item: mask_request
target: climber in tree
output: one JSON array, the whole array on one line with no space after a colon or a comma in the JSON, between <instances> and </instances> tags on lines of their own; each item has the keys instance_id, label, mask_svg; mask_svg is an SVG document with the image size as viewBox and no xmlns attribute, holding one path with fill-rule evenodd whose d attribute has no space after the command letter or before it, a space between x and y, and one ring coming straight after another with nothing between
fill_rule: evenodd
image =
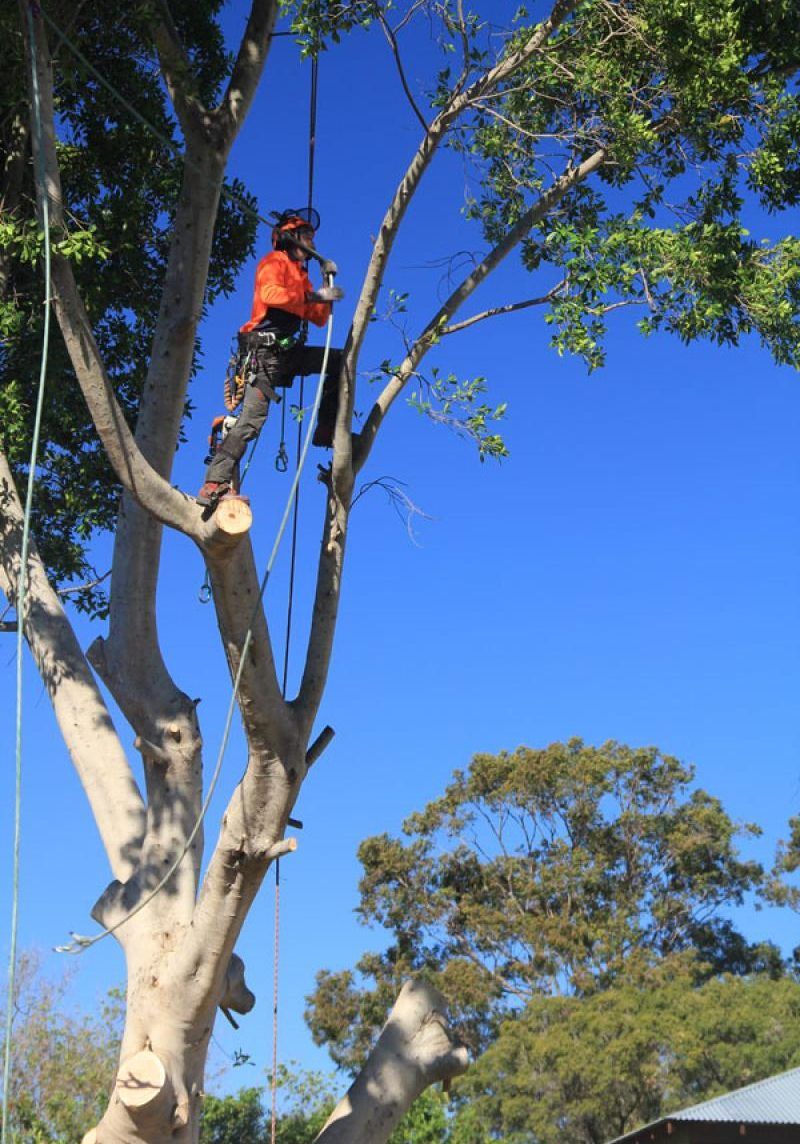
<instances>
[{"instance_id":1,"label":"climber in tree","mask_svg":"<svg viewBox=\"0 0 800 1144\"><path fill-rule=\"evenodd\" d=\"M320 327L329 319L332 303L343 299L343 291L334 285L313 289L306 267L307 255L301 246L312 247L319 220L318 212L311 208L285 211L279 215L272 232L272 249L257 265L251 318L240 329L238 337L239 358L236 372L242 384L242 407L236 422L216 448L206 472L204 483L196 498L201 505L211 505L228 492L238 492L238 465L248 442L256 438L264 425L271 402L281 400L275 390L291 386L295 375L320 373L323 354L322 347L306 347L303 323L309 321ZM313 440L316 445L331 446L336 402L329 400L323 404ZM334 350L329 353L327 391L336 395L341 351Z\"/></svg>"}]
</instances>

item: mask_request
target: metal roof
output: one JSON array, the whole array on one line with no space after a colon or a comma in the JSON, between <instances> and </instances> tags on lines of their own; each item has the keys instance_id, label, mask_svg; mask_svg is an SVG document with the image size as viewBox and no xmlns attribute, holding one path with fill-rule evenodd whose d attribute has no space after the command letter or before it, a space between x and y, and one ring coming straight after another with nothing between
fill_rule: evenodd
<instances>
[{"instance_id":1,"label":"metal roof","mask_svg":"<svg viewBox=\"0 0 800 1144\"><path fill-rule=\"evenodd\" d=\"M706 1121L769 1124L800 1125L800 1068L795 1068L784 1073L770 1077L670 1115L667 1119L678 1121Z\"/></svg>"},{"instance_id":2,"label":"metal roof","mask_svg":"<svg viewBox=\"0 0 800 1144\"><path fill-rule=\"evenodd\" d=\"M669 1122L700 1122L800 1126L800 1066L744 1087L663 1117L626 1134L610 1144L619 1144L636 1139L641 1133Z\"/></svg>"}]
</instances>

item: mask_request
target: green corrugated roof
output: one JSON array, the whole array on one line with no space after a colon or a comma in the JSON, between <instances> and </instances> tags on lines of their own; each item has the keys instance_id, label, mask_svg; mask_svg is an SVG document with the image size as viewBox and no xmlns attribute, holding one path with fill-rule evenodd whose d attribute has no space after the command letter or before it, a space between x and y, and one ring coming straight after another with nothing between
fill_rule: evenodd
<instances>
[{"instance_id":1,"label":"green corrugated roof","mask_svg":"<svg viewBox=\"0 0 800 1144\"><path fill-rule=\"evenodd\" d=\"M646 1129L655 1127L668 1121L755 1124L800 1125L800 1068L794 1068L784 1073L773 1076L669 1115L618 1138L610 1144L622 1144Z\"/></svg>"}]
</instances>

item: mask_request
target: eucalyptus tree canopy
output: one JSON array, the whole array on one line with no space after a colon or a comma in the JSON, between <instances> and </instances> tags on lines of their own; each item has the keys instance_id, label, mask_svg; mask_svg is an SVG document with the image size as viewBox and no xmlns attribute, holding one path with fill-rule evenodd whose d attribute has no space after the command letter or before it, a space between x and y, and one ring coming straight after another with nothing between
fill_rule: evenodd
<instances>
[{"instance_id":1,"label":"eucalyptus tree canopy","mask_svg":"<svg viewBox=\"0 0 800 1144\"><path fill-rule=\"evenodd\" d=\"M639 982L670 964L697 983L716 973L782 972L781 957L772 945L747 943L727 915L751 893L763 895L770 881L759 864L740 857L737 840L759 832L754 825L736 826L717 798L691 786L693 769L654 748L635 749L613 742L594 748L577 739L539 749L474 757L467 772L456 772L443 795L403 823L404 839L382 835L365 840L358 851L363 870L359 916L364 923L381 925L392 936L387 950L361 959L357 972L321 973L310 1011L311 1029L339 1063L351 1068L364 1054L400 981L413 972L426 972L448 998L476 1049L486 1048L507 1015L543 996L589 997L613 987Z\"/></svg>"}]
</instances>

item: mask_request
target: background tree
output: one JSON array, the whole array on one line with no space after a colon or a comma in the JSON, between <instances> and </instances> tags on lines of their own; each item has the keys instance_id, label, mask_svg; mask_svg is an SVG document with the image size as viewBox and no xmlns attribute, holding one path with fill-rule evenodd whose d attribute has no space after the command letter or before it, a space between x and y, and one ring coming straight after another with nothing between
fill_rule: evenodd
<instances>
[{"instance_id":1,"label":"background tree","mask_svg":"<svg viewBox=\"0 0 800 1144\"><path fill-rule=\"evenodd\" d=\"M768 944L749 944L732 924L727 912L769 884L761 865L741 858L736 839L759 833L756 825L734 825L717 798L691 786L694 769L654 748L632 748L612 742L595 748L576 739L537 750L523 748L496 756L476 755L466 773L457 771L443 795L403 823L404 840L383 835L365 840L358 852L363 867L358 914L363 924L379 924L392 935L386 951L364 956L354 973L321 971L308 1015L316 1041L328 1044L336 1063L353 1068L383 1021L388 1001L404 977L424 970L449 998L476 1051L485 1047L507 1013L541 995L586 996L642 977L671 960L685 968L685 953L696 955L695 980L720 972L782 971L779 952Z\"/></svg>"},{"instance_id":2,"label":"background tree","mask_svg":"<svg viewBox=\"0 0 800 1144\"><path fill-rule=\"evenodd\" d=\"M287 701L280 692L267 622L257 608L258 582L243 504L204 522L194 502L169 483L204 302L225 164L261 75L278 9L268 0L254 0L241 45L219 85L201 83L202 61L180 16L160 1L133 9L142 24L141 51L164 78L185 152L133 433L130 407L92 313L91 282L78 281L69 188L58 165L50 58L58 26L34 14L34 50L44 114L43 159L55 243L54 304L72 367L107 459L124 490L115 532L108 637L94 642L88 657L134 731L144 767L146 798L137 788L96 680L36 552L31 557L28 607L20 618L107 849L114 879L93 910L100 924L116 924L129 971L128 1010L115 1098L97 1129L97 1140L196 1140L204 1060L218 1002L251 1004L247 990L232 996L226 977L237 936L270 861L287 849L286 823L315 754L310 745L331 661L353 488L392 404L409 387L416 407L476 439L482 456L504 452L494 424L504 408L485 402L483 378L460 379L422 363L455 333L498 314L544 306L558 346L599 364L604 315L618 306L643 306L645 330L661 325L688 339L703 336L730 343L754 331L778 360L797 363L797 241L751 241L741 224L745 190L771 211L796 202L798 191L796 70L800 54L792 4L703 0L689 8L680 0L557 0L498 28L462 6L301 5L293 11L297 29L312 47L362 24L388 43L421 133L379 225L345 348L332 462L324 476L325 504L316 592L298 695ZM189 840L202 803L202 750L196 705L172 678L158 639L155 604L163 524L191 539L206 559L222 641L232 673L240 672L239 705L248 746L248 766L225 815L219 841L202 873L202 836ZM379 370L383 383L358 432L352 432L357 376L399 229L438 151L449 145L460 150L476 175L472 209L487 243L442 301L434 292L414 307L423 317ZM439 1000L420 984L405 987L391 1027L322 1140L384 1140L424 1085L464 1068L438 1013ZM535 295L456 317L503 259L516 248L536 276ZM397 36L416 19L431 20L444 57L438 74L409 83ZM0 458L4 494L0 583L12 601L17 589L21 514L9 460ZM190 852L167 887L140 913L130 915L184 850ZM145 1105L129 1099L132 1077L149 1079ZM403 1061L385 1049L392 1040L403 1046ZM671 918L657 918L669 940ZM606 968L600 936L596 965Z\"/></svg>"},{"instance_id":3,"label":"background tree","mask_svg":"<svg viewBox=\"0 0 800 1144\"><path fill-rule=\"evenodd\" d=\"M63 999L69 982L66 976L56 983L42 975L38 955L27 953L21 956L17 978L15 1038L16 1067L9 1096L9 1127L11 1138L19 1144L70 1144L79 1139L101 1114L108 1098L109 1080L117 1058L124 1011L123 999L114 991L107 997L94 1015L68 1010Z\"/></svg>"},{"instance_id":4,"label":"background tree","mask_svg":"<svg viewBox=\"0 0 800 1144\"><path fill-rule=\"evenodd\" d=\"M358 914L366 925L380 925L392 935L386 950L362 958L356 972L320 972L308 1013L312 1032L341 1066L355 1069L371 1042L400 979L422 971L442 990L481 1057L458 1088L459 1106L452 1130L454 1144L479 1144L496 1138L517 1144L546 1144L564 1139L599 1144L674 1109L793 1066L800 1054L795 1028L800 986L773 945L746 942L729 915L750 894L766 895L772 879L758 864L741 859L736 841L758 833L754 825L735 826L718 800L692 785L693 769L653 748L635 749L611 742L596 749L579 741L474 758L467 772L456 772L444 794L405 822L403 840L384 835L365 840L358 854L364 868Z\"/></svg>"},{"instance_id":5,"label":"background tree","mask_svg":"<svg viewBox=\"0 0 800 1144\"><path fill-rule=\"evenodd\" d=\"M513 1144L552 1144L567 1137L581 1144L601 1144L671 1112L794 1067L800 1063L797 1029L800 985L795 978L761 972L740 977L727 974L699 982L696 966L673 960L586 997L538 997L529 1002L517 1018L511 1016L501 1024L499 1035L458 1087L459 1108L453 1130L454 1144L485 1144L494 1139Z\"/></svg>"}]
</instances>

